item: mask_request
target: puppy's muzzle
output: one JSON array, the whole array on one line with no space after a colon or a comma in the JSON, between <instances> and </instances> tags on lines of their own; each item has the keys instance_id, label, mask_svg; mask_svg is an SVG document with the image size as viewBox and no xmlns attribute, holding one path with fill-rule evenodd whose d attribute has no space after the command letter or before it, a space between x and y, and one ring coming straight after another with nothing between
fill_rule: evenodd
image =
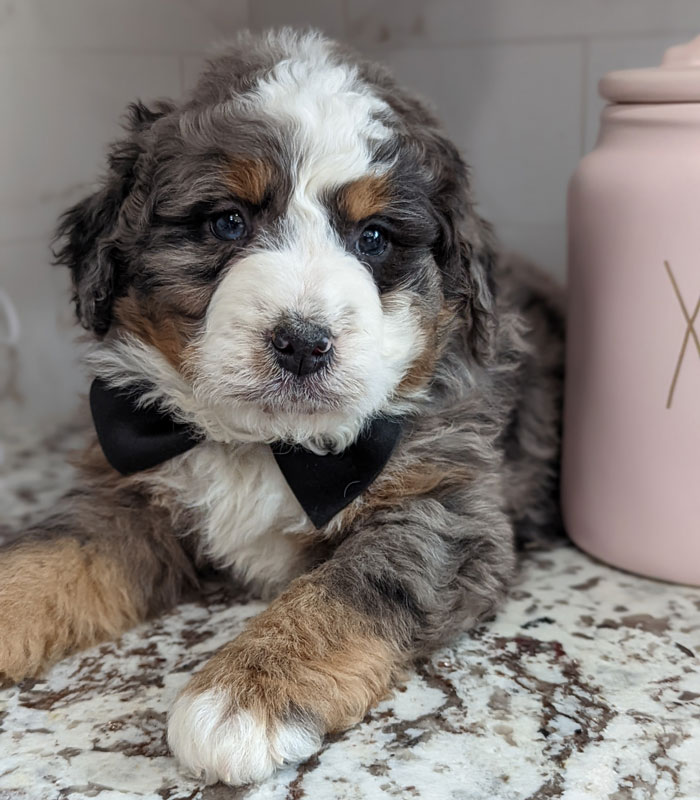
<instances>
[{"instance_id":1,"label":"puppy's muzzle","mask_svg":"<svg viewBox=\"0 0 700 800\"><path fill-rule=\"evenodd\" d=\"M330 330L306 320L303 321L285 322L277 325L271 335L271 344L277 361L281 368L292 373L298 377L317 372L330 363L333 347Z\"/></svg>"}]
</instances>

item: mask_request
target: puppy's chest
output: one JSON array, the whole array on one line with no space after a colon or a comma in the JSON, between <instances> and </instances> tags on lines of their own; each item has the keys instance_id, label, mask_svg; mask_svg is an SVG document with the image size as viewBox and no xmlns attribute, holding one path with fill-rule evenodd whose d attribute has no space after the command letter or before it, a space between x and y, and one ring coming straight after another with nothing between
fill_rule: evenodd
<instances>
[{"instance_id":1,"label":"puppy's chest","mask_svg":"<svg viewBox=\"0 0 700 800\"><path fill-rule=\"evenodd\" d=\"M175 491L177 501L195 514L202 551L217 567L230 567L236 576L252 583L259 588L279 589L303 569L308 557L307 547L308 535L314 529L286 482L276 463L270 448L264 445L228 445L206 442L172 462L168 482Z\"/></svg>"}]
</instances>

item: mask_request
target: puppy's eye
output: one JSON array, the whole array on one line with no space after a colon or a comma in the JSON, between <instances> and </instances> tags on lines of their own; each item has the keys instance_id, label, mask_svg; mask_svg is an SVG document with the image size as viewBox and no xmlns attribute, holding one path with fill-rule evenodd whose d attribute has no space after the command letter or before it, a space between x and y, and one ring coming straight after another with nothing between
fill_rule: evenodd
<instances>
[{"instance_id":1,"label":"puppy's eye","mask_svg":"<svg viewBox=\"0 0 700 800\"><path fill-rule=\"evenodd\" d=\"M248 229L246 222L242 214L236 210L232 210L217 215L211 218L210 223L210 228L213 234L219 239L227 241L237 241L242 239L247 235Z\"/></svg>"},{"instance_id":2,"label":"puppy's eye","mask_svg":"<svg viewBox=\"0 0 700 800\"><path fill-rule=\"evenodd\" d=\"M362 255L372 257L378 257L384 253L388 245L388 241L384 233L377 226L367 226L360 234L356 243L356 249Z\"/></svg>"}]
</instances>

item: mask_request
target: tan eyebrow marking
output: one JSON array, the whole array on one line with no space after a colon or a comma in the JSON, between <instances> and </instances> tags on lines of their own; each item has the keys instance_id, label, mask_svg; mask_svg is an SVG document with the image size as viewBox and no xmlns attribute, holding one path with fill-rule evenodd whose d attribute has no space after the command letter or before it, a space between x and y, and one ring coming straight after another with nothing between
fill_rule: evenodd
<instances>
[{"instance_id":1,"label":"tan eyebrow marking","mask_svg":"<svg viewBox=\"0 0 700 800\"><path fill-rule=\"evenodd\" d=\"M227 184L234 194L244 200L253 204L260 204L265 197L272 178L272 170L266 162L252 159L240 158L232 158L229 163L230 167L227 173Z\"/></svg>"},{"instance_id":2,"label":"tan eyebrow marking","mask_svg":"<svg viewBox=\"0 0 700 800\"><path fill-rule=\"evenodd\" d=\"M351 221L356 222L379 213L385 209L389 201L389 184L386 176L367 176L348 184L341 189L338 196L338 204L341 211Z\"/></svg>"}]
</instances>

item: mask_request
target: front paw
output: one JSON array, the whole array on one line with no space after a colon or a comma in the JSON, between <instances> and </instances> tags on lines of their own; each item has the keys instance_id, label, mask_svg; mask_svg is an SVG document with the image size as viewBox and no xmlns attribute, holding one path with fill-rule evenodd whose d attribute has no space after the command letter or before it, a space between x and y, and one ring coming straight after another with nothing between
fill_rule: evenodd
<instances>
[{"instance_id":1,"label":"front paw","mask_svg":"<svg viewBox=\"0 0 700 800\"><path fill-rule=\"evenodd\" d=\"M284 717L277 717L262 707L242 708L225 688L211 688L204 691L185 691L176 701L171 711L168 728L168 743L175 756L187 771L205 780L207 784L219 781L232 785L260 782L268 777L280 766L305 760L320 749L323 736L320 726L300 714L288 713Z\"/></svg>"},{"instance_id":2,"label":"front paw","mask_svg":"<svg viewBox=\"0 0 700 800\"><path fill-rule=\"evenodd\" d=\"M309 579L300 579L250 624L249 628L215 655L192 680L175 703L169 722L168 741L174 754L186 768L212 782L219 780L235 785L263 780L281 765L305 760L318 750L326 733L344 730L361 720L370 708L390 690L399 658L393 646L368 632L368 621Z\"/></svg>"}]
</instances>

